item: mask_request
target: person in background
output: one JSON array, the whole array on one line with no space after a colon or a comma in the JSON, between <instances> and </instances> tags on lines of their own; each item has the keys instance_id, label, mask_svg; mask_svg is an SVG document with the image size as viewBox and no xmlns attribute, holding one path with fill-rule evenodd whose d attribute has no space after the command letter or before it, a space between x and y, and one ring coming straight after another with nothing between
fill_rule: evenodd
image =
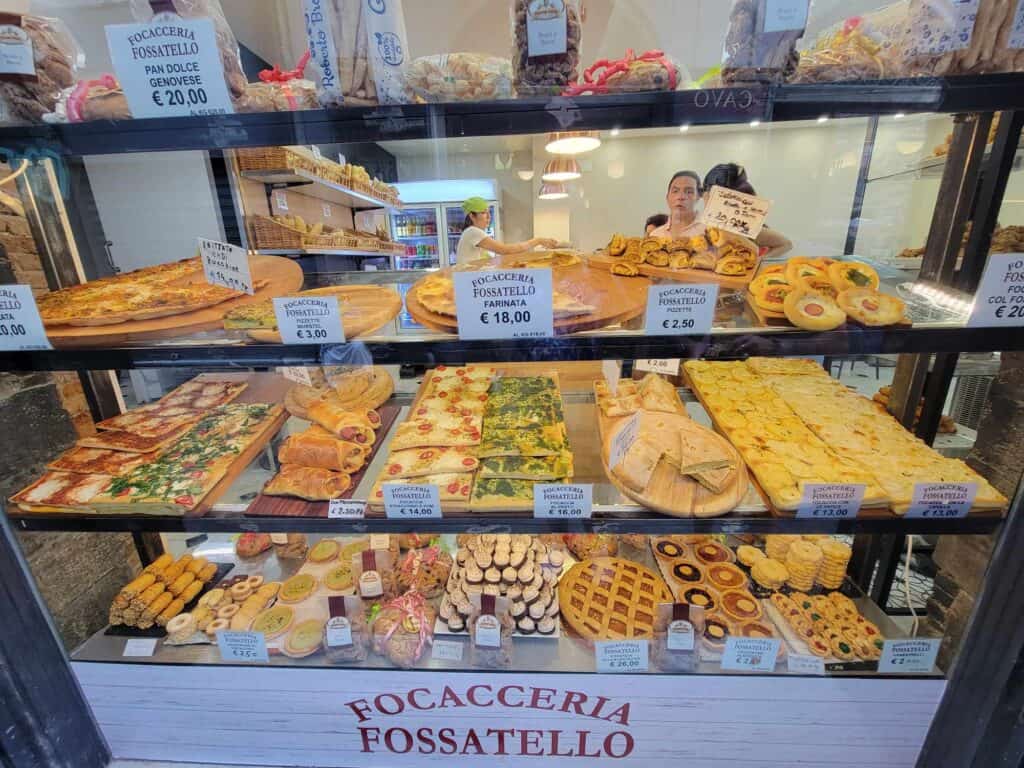
<instances>
[{"instance_id":1,"label":"person in background","mask_svg":"<svg viewBox=\"0 0 1024 768\"><path fill-rule=\"evenodd\" d=\"M705 176L703 186L703 194L707 195L713 186L718 186L750 195L757 195L748 178L744 167L735 163L724 163L714 166ZM778 232L764 226L756 239L762 256L767 259L776 258L792 250L793 244L790 240Z\"/></svg>"},{"instance_id":2,"label":"person in background","mask_svg":"<svg viewBox=\"0 0 1024 768\"><path fill-rule=\"evenodd\" d=\"M490 207L487 201L479 197L471 197L463 202L462 208L466 214L463 231L458 243L456 265L463 265L489 257L489 253L504 255L512 255L528 251L538 246L549 248L557 248L557 241L550 238L532 238L526 241L517 243L503 243L487 235L486 231L491 223Z\"/></svg>"},{"instance_id":3,"label":"person in background","mask_svg":"<svg viewBox=\"0 0 1024 768\"><path fill-rule=\"evenodd\" d=\"M651 216L646 220L645 227L645 236L650 236L653 231L665 225L668 221L668 216L665 214L656 214Z\"/></svg>"},{"instance_id":4,"label":"person in background","mask_svg":"<svg viewBox=\"0 0 1024 768\"><path fill-rule=\"evenodd\" d=\"M705 225L699 219L696 208L702 194L701 179L696 172L689 170L682 170L673 175L669 183L666 198L670 213L668 222L650 233L650 237L666 238L674 240L686 239L698 236L705 232Z\"/></svg>"}]
</instances>

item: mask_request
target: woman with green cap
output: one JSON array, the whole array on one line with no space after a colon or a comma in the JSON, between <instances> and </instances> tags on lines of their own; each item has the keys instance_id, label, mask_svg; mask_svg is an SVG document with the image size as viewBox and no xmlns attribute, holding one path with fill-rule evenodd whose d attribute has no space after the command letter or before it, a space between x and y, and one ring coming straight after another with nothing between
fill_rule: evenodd
<instances>
[{"instance_id":1,"label":"woman with green cap","mask_svg":"<svg viewBox=\"0 0 1024 768\"><path fill-rule=\"evenodd\" d=\"M518 243L503 243L488 236L485 230L490 226L491 220L490 206L487 201L479 197L471 197L463 202L462 208L466 214L463 231L458 244L456 264L463 265L489 257L489 252L501 255L511 255L526 252L538 246L554 249L557 245L557 241L550 238L533 238L527 241Z\"/></svg>"}]
</instances>

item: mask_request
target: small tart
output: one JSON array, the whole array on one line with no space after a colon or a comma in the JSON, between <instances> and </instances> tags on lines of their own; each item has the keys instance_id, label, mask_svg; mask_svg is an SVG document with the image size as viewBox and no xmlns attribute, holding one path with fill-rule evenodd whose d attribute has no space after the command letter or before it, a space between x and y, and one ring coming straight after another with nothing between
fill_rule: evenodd
<instances>
[{"instance_id":1,"label":"small tart","mask_svg":"<svg viewBox=\"0 0 1024 768\"><path fill-rule=\"evenodd\" d=\"M871 288L857 288L844 291L836 298L839 308L856 321L867 326L886 326L898 323L904 318L906 307L905 303L899 298L879 292Z\"/></svg>"},{"instance_id":2,"label":"small tart","mask_svg":"<svg viewBox=\"0 0 1024 768\"><path fill-rule=\"evenodd\" d=\"M710 649L720 651L724 649L727 638L731 632L729 625L724 621L717 618L707 617L705 621L705 628L702 636L705 643Z\"/></svg>"},{"instance_id":3,"label":"small tart","mask_svg":"<svg viewBox=\"0 0 1024 768\"><path fill-rule=\"evenodd\" d=\"M799 285L802 280L813 277L828 278L827 267L813 263L815 260L805 257L793 257L788 260L785 266L785 276L787 281L792 285Z\"/></svg>"},{"instance_id":4,"label":"small tart","mask_svg":"<svg viewBox=\"0 0 1024 768\"><path fill-rule=\"evenodd\" d=\"M287 580L282 584L278 597L282 602L289 603L296 603L305 599L311 595L316 586L316 579L311 574L305 573L300 573Z\"/></svg>"},{"instance_id":5,"label":"small tart","mask_svg":"<svg viewBox=\"0 0 1024 768\"><path fill-rule=\"evenodd\" d=\"M308 557L309 561L315 563L325 563L335 559L341 551L341 545L337 540L331 539L323 539L310 549Z\"/></svg>"},{"instance_id":6,"label":"small tart","mask_svg":"<svg viewBox=\"0 0 1024 768\"><path fill-rule=\"evenodd\" d=\"M712 585L721 590L738 589L745 588L747 581L745 574L737 567L729 563L713 563L708 566L707 571L707 575L708 579Z\"/></svg>"},{"instance_id":7,"label":"small tart","mask_svg":"<svg viewBox=\"0 0 1024 768\"><path fill-rule=\"evenodd\" d=\"M853 645L845 637L836 637L831 642L830 648L833 655L838 659L842 661L849 661L856 658L856 653Z\"/></svg>"},{"instance_id":8,"label":"small tart","mask_svg":"<svg viewBox=\"0 0 1024 768\"><path fill-rule=\"evenodd\" d=\"M709 591L700 587L692 587L685 590L683 594L683 598L686 603L704 608L708 612L714 611L717 607L717 603L713 594Z\"/></svg>"},{"instance_id":9,"label":"small tart","mask_svg":"<svg viewBox=\"0 0 1024 768\"><path fill-rule=\"evenodd\" d=\"M870 266L861 262L853 261L831 263L828 269L828 276L837 291L841 292L851 289L867 288L877 290L880 282L877 272Z\"/></svg>"},{"instance_id":10,"label":"small tart","mask_svg":"<svg viewBox=\"0 0 1024 768\"><path fill-rule=\"evenodd\" d=\"M323 581L324 585L328 590L337 591L347 590L354 587L354 583L351 565L347 563L340 563L335 566L323 576Z\"/></svg>"},{"instance_id":11,"label":"small tart","mask_svg":"<svg viewBox=\"0 0 1024 768\"><path fill-rule=\"evenodd\" d=\"M752 280L749 286L750 293L756 297L765 293L775 286L789 286L784 275L777 272L763 272Z\"/></svg>"},{"instance_id":12,"label":"small tart","mask_svg":"<svg viewBox=\"0 0 1024 768\"><path fill-rule=\"evenodd\" d=\"M783 310L788 320L795 326L806 330L817 331L825 331L837 328L846 322L846 314L832 297L818 291L798 287L785 298Z\"/></svg>"},{"instance_id":13,"label":"small tart","mask_svg":"<svg viewBox=\"0 0 1024 768\"><path fill-rule=\"evenodd\" d=\"M775 633L769 626L757 621L750 621L741 625L741 633L743 637L754 638L775 638Z\"/></svg>"},{"instance_id":14,"label":"small tart","mask_svg":"<svg viewBox=\"0 0 1024 768\"><path fill-rule=\"evenodd\" d=\"M784 313L784 305L785 299L796 289L787 282L781 282L772 284L759 293L753 294L756 305L763 310L781 313Z\"/></svg>"},{"instance_id":15,"label":"small tart","mask_svg":"<svg viewBox=\"0 0 1024 768\"><path fill-rule=\"evenodd\" d=\"M706 541L694 547L697 559L706 564L730 562L732 558L730 550L726 547L714 541Z\"/></svg>"},{"instance_id":16,"label":"small tart","mask_svg":"<svg viewBox=\"0 0 1024 768\"><path fill-rule=\"evenodd\" d=\"M696 564L685 561L673 564L672 571L673 578L682 583L687 584L698 584L703 582L704 576L702 569Z\"/></svg>"},{"instance_id":17,"label":"small tart","mask_svg":"<svg viewBox=\"0 0 1024 768\"><path fill-rule=\"evenodd\" d=\"M828 643L818 636L815 636L806 640L806 644L809 651L814 655L823 658L829 655L831 649Z\"/></svg>"},{"instance_id":18,"label":"small tart","mask_svg":"<svg viewBox=\"0 0 1024 768\"><path fill-rule=\"evenodd\" d=\"M361 538L347 543L342 546L340 550L340 556L343 561L350 562L353 556L369 549L369 540L366 538Z\"/></svg>"},{"instance_id":19,"label":"small tart","mask_svg":"<svg viewBox=\"0 0 1024 768\"><path fill-rule=\"evenodd\" d=\"M288 631L294 620L294 610L286 605L278 605L259 614L254 621L250 629L250 631L263 633L266 639L276 638Z\"/></svg>"},{"instance_id":20,"label":"small tart","mask_svg":"<svg viewBox=\"0 0 1024 768\"><path fill-rule=\"evenodd\" d=\"M730 589L722 592L720 601L722 608L729 617L738 621L755 621L761 618L763 614L763 610L759 601L748 592L737 589Z\"/></svg>"},{"instance_id":21,"label":"small tart","mask_svg":"<svg viewBox=\"0 0 1024 768\"><path fill-rule=\"evenodd\" d=\"M672 559L683 556L685 552L681 546L671 540L663 539L656 542L654 549L656 555L663 557Z\"/></svg>"},{"instance_id":22,"label":"small tart","mask_svg":"<svg viewBox=\"0 0 1024 768\"><path fill-rule=\"evenodd\" d=\"M318 651L322 645L324 621L317 619L309 619L296 625L289 635L282 649L283 653L292 658L304 658Z\"/></svg>"}]
</instances>

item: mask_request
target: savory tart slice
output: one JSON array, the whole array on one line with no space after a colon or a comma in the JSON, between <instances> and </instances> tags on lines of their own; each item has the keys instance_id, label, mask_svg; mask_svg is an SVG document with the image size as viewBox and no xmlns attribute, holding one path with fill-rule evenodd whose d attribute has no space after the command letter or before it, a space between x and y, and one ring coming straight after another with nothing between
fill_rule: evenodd
<instances>
[{"instance_id":1,"label":"savory tart slice","mask_svg":"<svg viewBox=\"0 0 1024 768\"><path fill-rule=\"evenodd\" d=\"M321 468L303 466L296 464L282 464L279 471L262 489L263 495L294 497L312 501L326 501L339 498L351 487L352 482L349 474Z\"/></svg>"},{"instance_id":2,"label":"savory tart slice","mask_svg":"<svg viewBox=\"0 0 1024 768\"><path fill-rule=\"evenodd\" d=\"M629 448L620 462L612 470L613 474L628 487L637 492L643 492L647 487L658 463L665 452L665 448L656 444L641 434Z\"/></svg>"},{"instance_id":3,"label":"savory tart slice","mask_svg":"<svg viewBox=\"0 0 1024 768\"><path fill-rule=\"evenodd\" d=\"M96 424L97 429L128 432L145 437L154 437L170 433L183 427L190 426L199 420L203 415L202 411L158 402L154 404L141 407L129 412L107 419Z\"/></svg>"},{"instance_id":4,"label":"savory tart slice","mask_svg":"<svg viewBox=\"0 0 1024 768\"><path fill-rule=\"evenodd\" d=\"M470 508L475 511L504 510L524 510L533 508L533 496L534 486L538 481L532 480L501 478L478 478L474 485L473 493L470 504Z\"/></svg>"},{"instance_id":5,"label":"savory tart slice","mask_svg":"<svg viewBox=\"0 0 1024 768\"><path fill-rule=\"evenodd\" d=\"M477 454L481 459L497 456L531 456L538 457L559 455L568 449L564 422L552 425L510 430L488 430L481 442Z\"/></svg>"},{"instance_id":6,"label":"savory tart slice","mask_svg":"<svg viewBox=\"0 0 1024 768\"><path fill-rule=\"evenodd\" d=\"M573 457L570 452L556 455L541 457L507 456L485 458L480 463L480 479L500 478L530 480L549 481L573 475Z\"/></svg>"},{"instance_id":7,"label":"savory tart slice","mask_svg":"<svg viewBox=\"0 0 1024 768\"><path fill-rule=\"evenodd\" d=\"M382 474L392 478L409 478L440 474L470 472L475 471L479 465L479 461L467 447L429 447L395 451L389 457Z\"/></svg>"},{"instance_id":8,"label":"savory tart slice","mask_svg":"<svg viewBox=\"0 0 1024 768\"><path fill-rule=\"evenodd\" d=\"M50 462L47 466L51 470L77 473L116 476L122 475L143 464L153 461L156 457L156 453L142 454L77 446Z\"/></svg>"},{"instance_id":9,"label":"savory tart slice","mask_svg":"<svg viewBox=\"0 0 1024 768\"><path fill-rule=\"evenodd\" d=\"M30 485L13 496L9 501L24 511L43 512L68 512L79 511L111 484L112 478L106 475L78 474L52 471L47 473Z\"/></svg>"}]
</instances>

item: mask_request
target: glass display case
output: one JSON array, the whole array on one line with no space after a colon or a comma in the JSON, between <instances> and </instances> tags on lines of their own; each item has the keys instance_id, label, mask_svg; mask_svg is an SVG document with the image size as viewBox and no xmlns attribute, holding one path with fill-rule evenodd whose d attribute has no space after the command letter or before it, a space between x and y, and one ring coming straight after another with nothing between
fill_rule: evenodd
<instances>
[{"instance_id":1,"label":"glass display case","mask_svg":"<svg viewBox=\"0 0 1024 768\"><path fill-rule=\"evenodd\" d=\"M1016 188L1024 105L1019 8L993 0L965 3L503 2L143 0L95 6L39 1L4 9L0 63L0 468L0 658L4 764L101 767L111 758L233 765L421 766L451 755L473 767L533 757L547 764L956 766L1019 764L1020 577L1022 266ZM468 211L491 249L464 267L453 263Z\"/></svg>"}]
</instances>

